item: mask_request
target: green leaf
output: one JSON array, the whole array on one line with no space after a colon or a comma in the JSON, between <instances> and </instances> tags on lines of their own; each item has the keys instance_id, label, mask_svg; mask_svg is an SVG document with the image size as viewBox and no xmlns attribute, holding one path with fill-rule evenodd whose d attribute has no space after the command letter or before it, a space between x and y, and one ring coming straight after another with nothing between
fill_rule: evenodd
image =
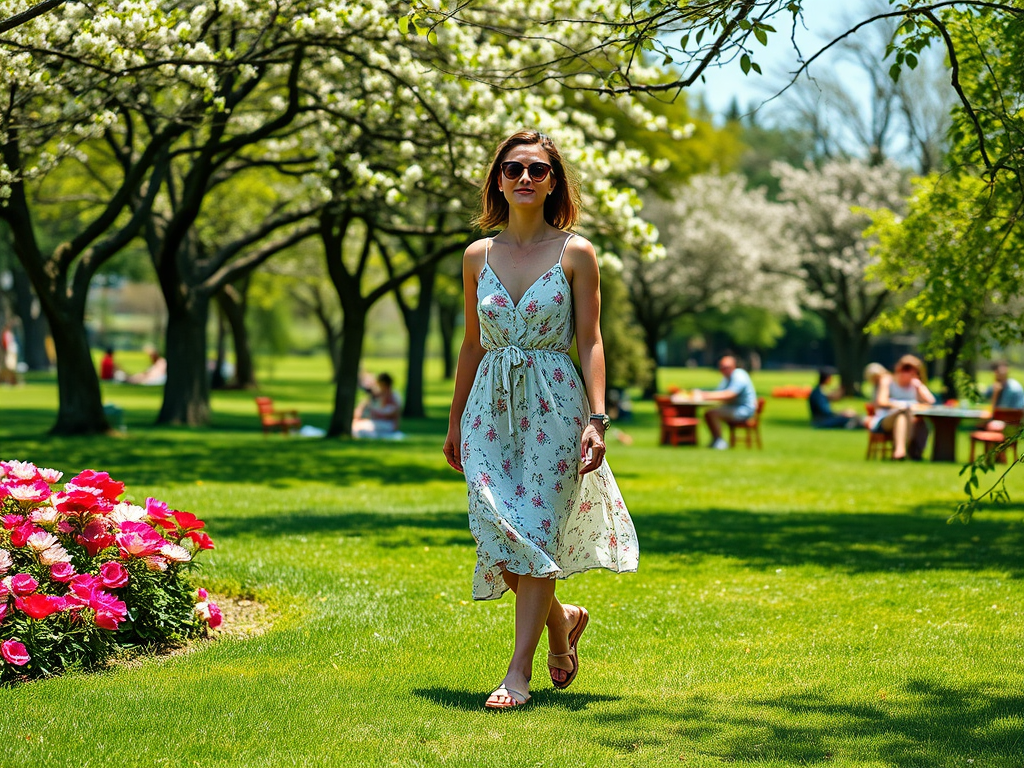
<instances>
[{"instance_id":1,"label":"green leaf","mask_svg":"<svg viewBox=\"0 0 1024 768\"><path fill-rule=\"evenodd\" d=\"M751 69L760 75L762 72L760 65L755 62L751 61Z\"/></svg>"},{"instance_id":2,"label":"green leaf","mask_svg":"<svg viewBox=\"0 0 1024 768\"><path fill-rule=\"evenodd\" d=\"M766 31L759 27L754 29L754 33L757 40L763 45L767 45L768 41L768 37Z\"/></svg>"},{"instance_id":3,"label":"green leaf","mask_svg":"<svg viewBox=\"0 0 1024 768\"><path fill-rule=\"evenodd\" d=\"M905 60L907 64L911 69L915 69L918 63L917 57L913 53L909 53L905 56Z\"/></svg>"},{"instance_id":4,"label":"green leaf","mask_svg":"<svg viewBox=\"0 0 1024 768\"><path fill-rule=\"evenodd\" d=\"M751 62L750 58L748 54L744 53L741 58L740 63L741 68L744 74L748 74L751 68Z\"/></svg>"},{"instance_id":5,"label":"green leaf","mask_svg":"<svg viewBox=\"0 0 1024 768\"><path fill-rule=\"evenodd\" d=\"M889 70L889 75L893 82L898 82L900 76L901 68L898 63L894 63Z\"/></svg>"},{"instance_id":6,"label":"green leaf","mask_svg":"<svg viewBox=\"0 0 1024 768\"><path fill-rule=\"evenodd\" d=\"M410 18L407 16L402 16L398 21L398 27L401 34L405 35L409 33L410 22Z\"/></svg>"},{"instance_id":7,"label":"green leaf","mask_svg":"<svg viewBox=\"0 0 1024 768\"><path fill-rule=\"evenodd\" d=\"M432 45L437 45L438 41L437 34L435 30L431 29L427 34L427 38L428 42Z\"/></svg>"}]
</instances>

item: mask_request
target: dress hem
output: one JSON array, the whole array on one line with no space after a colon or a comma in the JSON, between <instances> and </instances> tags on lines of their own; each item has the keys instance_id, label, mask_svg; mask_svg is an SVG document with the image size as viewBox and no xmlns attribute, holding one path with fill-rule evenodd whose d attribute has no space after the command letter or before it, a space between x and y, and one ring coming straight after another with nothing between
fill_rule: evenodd
<instances>
[{"instance_id":1,"label":"dress hem","mask_svg":"<svg viewBox=\"0 0 1024 768\"><path fill-rule=\"evenodd\" d=\"M621 574L638 572L638 565L629 568L617 569L607 565L599 564L594 564L566 573L563 570L553 571L548 574L541 574L519 573L510 569L505 569L520 576L532 576L535 578L553 578L557 580L565 580L575 575L592 570L605 569L615 573ZM509 589L506 583L503 589L495 595L479 597L475 594L471 597L475 601L487 601L500 599Z\"/></svg>"}]
</instances>

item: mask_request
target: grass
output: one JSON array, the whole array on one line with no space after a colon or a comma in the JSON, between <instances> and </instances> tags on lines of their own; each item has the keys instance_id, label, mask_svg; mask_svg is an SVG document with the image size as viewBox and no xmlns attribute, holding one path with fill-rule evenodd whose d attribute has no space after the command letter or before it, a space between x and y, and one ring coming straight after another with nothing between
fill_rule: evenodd
<instances>
[{"instance_id":1,"label":"grass","mask_svg":"<svg viewBox=\"0 0 1024 768\"><path fill-rule=\"evenodd\" d=\"M255 595L282 612L272 631L257 638L203 644L192 653L0 690L2 766L390 766L719 766L944 766L1020 768L1024 763L1024 585L1024 506L984 512L969 526L945 525L962 487L957 465L867 463L864 433L811 431L802 401L770 400L764 416L764 452L657 448L653 408L638 402L631 447L612 444L610 460L641 536L641 572L631 576L592 571L559 584L561 598L587 605L593 620L581 644L582 672L569 691L553 691L538 654L533 704L521 712L482 712L481 701L503 675L512 637L512 599L476 604L469 598L474 549L465 520L465 486L440 455L449 389L433 375L428 398L429 419L405 425L410 439L398 445L262 437L249 393L217 393L213 428L193 431L150 427L160 402L156 390L111 387L106 397L126 409L127 439L60 439L41 436L51 420L56 394L46 379L0 393L0 456L23 458L73 471L89 466L110 470L139 499L150 493L202 515L218 545L197 579L223 592ZM265 392L321 427L328 421L332 393L317 360L278 361ZM714 372L676 370L662 381L688 386L713 384ZM754 381L765 391L781 383L806 383L807 373L760 373ZM1016 476L1010 488L1016 501L1024 496L1024 483Z\"/></svg>"}]
</instances>

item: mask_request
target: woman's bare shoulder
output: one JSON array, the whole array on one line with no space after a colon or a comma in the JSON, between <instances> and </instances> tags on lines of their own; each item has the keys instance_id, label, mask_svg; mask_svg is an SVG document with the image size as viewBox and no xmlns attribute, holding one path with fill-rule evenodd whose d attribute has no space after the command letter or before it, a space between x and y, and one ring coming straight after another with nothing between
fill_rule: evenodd
<instances>
[{"instance_id":1,"label":"woman's bare shoulder","mask_svg":"<svg viewBox=\"0 0 1024 768\"><path fill-rule=\"evenodd\" d=\"M464 253L464 266L471 268L474 273L479 273L483 268L487 248L487 244L491 238L481 238L471 243L466 249Z\"/></svg>"},{"instance_id":2,"label":"woman's bare shoulder","mask_svg":"<svg viewBox=\"0 0 1024 768\"><path fill-rule=\"evenodd\" d=\"M598 271L598 262L595 248L588 239L580 235L574 235L566 244L563 260L563 264L570 275L580 272Z\"/></svg>"}]
</instances>

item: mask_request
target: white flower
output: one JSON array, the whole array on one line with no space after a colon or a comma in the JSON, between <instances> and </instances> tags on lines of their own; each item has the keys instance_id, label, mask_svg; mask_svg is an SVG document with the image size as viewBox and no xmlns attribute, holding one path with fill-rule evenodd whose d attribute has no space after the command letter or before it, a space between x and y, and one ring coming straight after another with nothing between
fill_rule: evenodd
<instances>
[{"instance_id":1,"label":"white flower","mask_svg":"<svg viewBox=\"0 0 1024 768\"><path fill-rule=\"evenodd\" d=\"M27 543L28 547L32 549L38 553L51 547L58 544L58 539L51 534L44 531L31 534L28 538Z\"/></svg>"},{"instance_id":2,"label":"white flower","mask_svg":"<svg viewBox=\"0 0 1024 768\"><path fill-rule=\"evenodd\" d=\"M0 575L5 574L13 565L13 560L9 551L5 549L0 549Z\"/></svg>"},{"instance_id":3,"label":"white flower","mask_svg":"<svg viewBox=\"0 0 1024 768\"><path fill-rule=\"evenodd\" d=\"M141 522L146 516L146 510L139 506L126 502L120 502L114 506L113 510L108 515L109 519L119 525L124 522Z\"/></svg>"},{"instance_id":4,"label":"white flower","mask_svg":"<svg viewBox=\"0 0 1024 768\"><path fill-rule=\"evenodd\" d=\"M192 559L190 553L183 547L177 544L171 543L167 543L160 548L159 553L172 562L188 562Z\"/></svg>"},{"instance_id":5,"label":"white flower","mask_svg":"<svg viewBox=\"0 0 1024 768\"><path fill-rule=\"evenodd\" d=\"M60 544L56 544L43 551L39 555L40 564L44 565L51 566L57 563L71 561L71 556Z\"/></svg>"}]
</instances>

